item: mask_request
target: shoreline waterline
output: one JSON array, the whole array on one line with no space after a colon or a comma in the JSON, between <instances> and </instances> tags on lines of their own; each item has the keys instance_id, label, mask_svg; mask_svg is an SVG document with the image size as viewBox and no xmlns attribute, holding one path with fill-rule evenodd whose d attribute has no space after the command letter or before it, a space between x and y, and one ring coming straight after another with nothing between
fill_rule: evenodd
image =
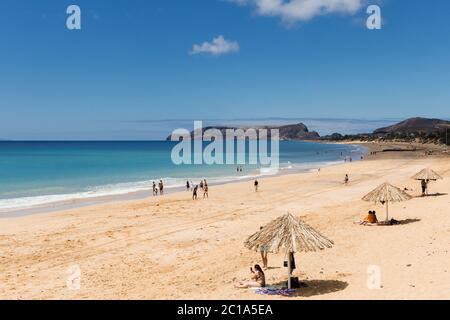
<instances>
[{"instance_id":1,"label":"shoreline waterline","mask_svg":"<svg viewBox=\"0 0 450 320\"><path fill-rule=\"evenodd\" d=\"M3 207L0 205L0 219L61 211L119 201L129 201L143 199L152 195L151 184L152 180L128 182L111 185L100 186L94 187L95 191L88 191L65 194L46 195L6 199L0 199L0 204L3 202ZM280 168L275 174L269 173L258 172L249 173L245 175L211 177L207 177L210 186L215 186L252 180L285 175L312 172L310 171L343 163L343 159L332 161L303 162L295 163L290 163L285 167ZM170 194L180 192L186 190L185 181L172 185L165 185L165 194ZM367 147L359 144L352 144L351 147L356 148L354 161L357 161L368 152ZM328 145L337 145L331 143ZM155 180L156 184L159 179Z\"/></svg>"}]
</instances>

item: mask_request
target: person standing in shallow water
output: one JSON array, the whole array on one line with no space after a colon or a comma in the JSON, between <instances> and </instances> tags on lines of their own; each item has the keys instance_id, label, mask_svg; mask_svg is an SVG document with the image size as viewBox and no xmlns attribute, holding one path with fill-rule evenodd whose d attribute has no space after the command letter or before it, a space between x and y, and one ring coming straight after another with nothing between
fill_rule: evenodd
<instances>
[{"instance_id":1,"label":"person standing in shallow water","mask_svg":"<svg viewBox=\"0 0 450 320\"><path fill-rule=\"evenodd\" d=\"M153 180L152 190L153 188L153 196L157 195L156 184Z\"/></svg>"},{"instance_id":2,"label":"person standing in shallow water","mask_svg":"<svg viewBox=\"0 0 450 320\"><path fill-rule=\"evenodd\" d=\"M164 181L160 180L159 185L159 191L160 195L163 195L164 191L163 192L164 187L163 182Z\"/></svg>"}]
</instances>

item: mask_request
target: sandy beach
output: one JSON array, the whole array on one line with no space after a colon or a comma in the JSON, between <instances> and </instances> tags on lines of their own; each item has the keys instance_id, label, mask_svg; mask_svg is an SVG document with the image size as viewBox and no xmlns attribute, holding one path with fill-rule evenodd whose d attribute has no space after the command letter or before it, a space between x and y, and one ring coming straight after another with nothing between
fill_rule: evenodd
<instances>
[{"instance_id":1,"label":"sandy beach","mask_svg":"<svg viewBox=\"0 0 450 320\"><path fill-rule=\"evenodd\" d=\"M260 180L260 191L255 193L252 182L242 182L210 187L208 199L191 200L191 192L180 192L160 197L110 203L63 211L0 220L0 299L450 299L450 267L449 263L450 237L450 157L445 155L427 156L420 150L408 152L390 152L369 156L365 160L328 167L316 172L273 177ZM307 284L292 298L256 295L251 289L234 289L234 282L248 277L250 266L261 261L258 253L245 249L242 242L270 220L288 212L299 216L307 223L335 242L335 246L325 251L296 255L297 268L294 274ZM368 227L353 224L365 216L368 210L376 210L380 219L385 217L385 207L362 201L363 196L385 181L409 190L413 200L390 205L391 216L398 220L407 220L403 225L384 227ZM430 193L439 195L420 197L420 183L409 178L427 166L441 174L445 179L430 183ZM266 274L268 284L276 284L287 280L287 273L283 265L284 256L269 254L269 269ZM381 272L381 289L368 289L369 266L377 266ZM67 285L67 279L74 267L79 267L82 282L79 290L71 290ZM343 185L344 174L351 176L349 185ZM371 150L382 150L381 146L372 145Z\"/></svg>"}]
</instances>

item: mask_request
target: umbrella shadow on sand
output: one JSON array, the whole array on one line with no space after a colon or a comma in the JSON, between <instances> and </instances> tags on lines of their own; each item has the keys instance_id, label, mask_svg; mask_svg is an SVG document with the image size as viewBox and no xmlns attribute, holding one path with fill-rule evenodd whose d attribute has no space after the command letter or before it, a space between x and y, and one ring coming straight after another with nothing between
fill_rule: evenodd
<instances>
[{"instance_id":1,"label":"umbrella shadow on sand","mask_svg":"<svg viewBox=\"0 0 450 320\"><path fill-rule=\"evenodd\" d=\"M416 196L416 198L430 197L434 197L445 196L449 194L447 193L433 193L435 194L430 194L422 196L423 195Z\"/></svg>"},{"instance_id":2,"label":"umbrella shadow on sand","mask_svg":"<svg viewBox=\"0 0 450 320\"><path fill-rule=\"evenodd\" d=\"M340 291L344 290L348 287L348 283L343 281L335 280L305 280L300 282L300 288L296 289L294 293L288 296L291 297L310 297L322 295ZM286 285L286 281L278 283L279 284L274 284L278 286Z\"/></svg>"},{"instance_id":3,"label":"umbrella shadow on sand","mask_svg":"<svg viewBox=\"0 0 450 320\"><path fill-rule=\"evenodd\" d=\"M389 223L381 222L377 225L379 226L394 226L405 225L413 223L419 222L422 220L420 219L406 219L404 220L400 220L395 222L397 223L393 223L387 222Z\"/></svg>"}]
</instances>

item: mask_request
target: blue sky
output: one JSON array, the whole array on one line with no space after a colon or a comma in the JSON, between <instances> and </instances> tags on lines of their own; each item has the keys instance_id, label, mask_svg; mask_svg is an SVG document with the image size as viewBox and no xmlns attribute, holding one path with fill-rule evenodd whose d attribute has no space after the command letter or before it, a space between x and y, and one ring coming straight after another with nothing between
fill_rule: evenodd
<instances>
[{"instance_id":1,"label":"blue sky","mask_svg":"<svg viewBox=\"0 0 450 320\"><path fill-rule=\"evenodd\" d=\"M330 7L325 15L300 5L292 9L281 5L268 11L260 6L259 0L234 1L216 0L112 0L1 0L0 5L0 139L150 139L164 137L171 129L166 121L156 127L150 120L289 118L302 119L316 118L399 119L414 116L449 118L450 86L450 2L446 0L328 0L339 2L348 8ZM365 27L366 9L369 4L380 4L384 24L382 30L369 30ZM82 11L82 30L70 31L66 28L66 8L71 4L79 5ZM213 55L201 51L210 48L205 42L210 43L220 36L233 45L227 54Z\"/></svg>"}]
</instances>

